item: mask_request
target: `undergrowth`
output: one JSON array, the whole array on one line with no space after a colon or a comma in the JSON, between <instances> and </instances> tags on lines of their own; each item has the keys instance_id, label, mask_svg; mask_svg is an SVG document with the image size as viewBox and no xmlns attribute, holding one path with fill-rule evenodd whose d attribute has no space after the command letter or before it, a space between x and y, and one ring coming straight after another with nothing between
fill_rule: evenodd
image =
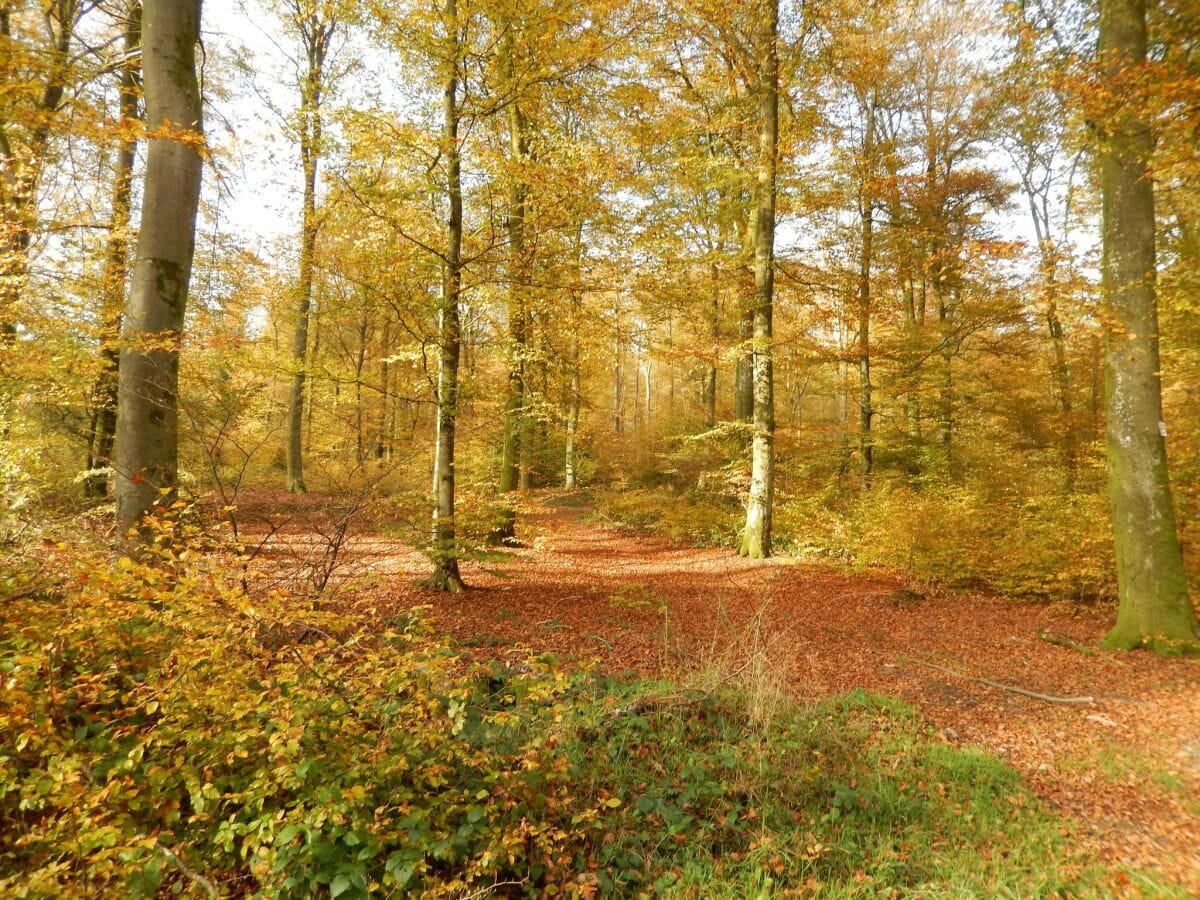
<instances>
[{"instance_id":1,"label":"undergrowth","mask_svg":"<svg viewBox=\"0 0 1200 900\"><path fill-rule=\"evenodd\" d=\"M861 567L882 566L906 572L918 579L958 590L989 590L1020 599L1080 602L1114 598L1111 533L1092 524L1106 521L1103 496L1088 494L1064 494L1051 490L1018 498L976 485L929 485L919 488L881 481L873 492L857 494L832 492L777 499L773 523L776 548L785 553L831 559ZM745 516L741 506L725 493L712 490L685 490L665 485L594 492L597 515L604 521L695 546L734 546Z\"/></svg>"},{"instance_id":2,"label":"undergrowth","mask_svg":"<svg viewBox=\"0 0 1200 900\"><path fill-rule=\"evenodd\" d=\"M752 897L799 891L833 896L1105 894L1105 875L1073 859L1059 825L1023 789L1013 771L992 758L939 744L905 706L858 693L810 708L788 701L763 705L735 681L694 688L565 672L551 660L512 652L499 659L476 659L432 633L420 609L382 621L354 621L280 594L252 601L222 580L222 558L165 544L155 566L126 561L111 567L104 553L77 543L38 545L9 566L0 613L0 733L0 894L7 896L287 896L648 895Z\"/></svg>"}]
</instances>

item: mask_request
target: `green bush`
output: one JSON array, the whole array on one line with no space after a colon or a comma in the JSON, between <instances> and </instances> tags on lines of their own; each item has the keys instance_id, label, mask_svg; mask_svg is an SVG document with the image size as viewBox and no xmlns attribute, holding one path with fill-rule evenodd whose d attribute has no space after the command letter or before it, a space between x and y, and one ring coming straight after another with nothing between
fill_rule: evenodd
<instances>
[{"instance_id":1,"label":"green bush","mask_svg":"<svg viewBox=\"0 0 1200 900\"><path fill-rule=\"evenodd\" d=\"M1101 874L1075 866L1061 844L1060 824L1040 811L1011 770L985 755L945 747L903 706L858 694L810 708L783 700L764 722L762 704L730 682L711 691L568 676L546 659L507 653L508 663L473 659L432 634L420 609L383 622L320 611L281 594L252 599L225 584L218 572L229 558L199 554L180 540L151 566L125 561L111 567L106 554L80 545L42 547L0 577L8 601L0 610L0 734L0 895L147 897L170 893L267 896L468 895L501 884L509 895L768 896L788 889L870 897L881 893L1038 895L1094 889Z\"/></svg>"},{"instance_id":2,"label":"green bush","mask_svg":"<svg viewBox=\"0 0 1200 900\"><path fill-rule=\"evenodd\" d=\"M432 636L419 616L369 634L330 614L297 614L285 596L251 602L198 565L149 567L125 561L111 572L104 557L65 547L43 566L60 576L0 609L0 671L5 683L0 719L0 892L10 896L86 895L150 896L170 887L285 896L362 896L375 890L449 894L496 881L517 880L537 893L573 874L571 844L584 838L600 813L572 795L567 762L550 733L563 715L567 678L534 658L511 667L469 661Z\"/></svg>"}]
</instances>

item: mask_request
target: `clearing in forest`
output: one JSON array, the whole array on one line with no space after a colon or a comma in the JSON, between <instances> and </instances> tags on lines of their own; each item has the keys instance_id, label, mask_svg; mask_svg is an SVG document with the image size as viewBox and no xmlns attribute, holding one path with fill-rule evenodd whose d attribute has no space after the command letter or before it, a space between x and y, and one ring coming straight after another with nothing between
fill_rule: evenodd
<instances>
[{"instance_id":1,"label":"clearing in forest","mask_svg":"<svg viewBox=\"0 0 1200 900\"><path fill-rule=\"evenodd\" d=\"M750 669L800 700L815 700L859 688L900 698L918 707L942 741L979 746L1012 764L1037 794L1081 826L1079 831L1105 862L1152 868L1200 892L1200 663L1092 649L1110 624L1112 609L1021 604L1000 597L954 595L907 584L892 574L856 573L826 564L785 558L748 562L725 550L688 548L596 521L594 516L562 495L544 494L521 524L527 546L499 551L462 567L470 590L462 595L437 594L416 586L429 562L378 530L350 535L335 580L339 596L366 615L387 619L415 605L431 605L435 622L475 653L500 655L517 647L552 652L567 660L595 660L608 673L682 676L706 669L715 679Z\"/></svg>"}]
</instances>

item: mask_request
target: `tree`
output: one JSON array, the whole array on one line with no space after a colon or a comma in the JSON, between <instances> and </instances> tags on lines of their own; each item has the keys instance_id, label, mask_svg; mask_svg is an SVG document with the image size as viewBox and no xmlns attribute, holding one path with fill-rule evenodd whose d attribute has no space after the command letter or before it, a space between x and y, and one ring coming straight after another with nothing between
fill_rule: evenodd
<instances>
[{"instance_id":1,"label":"tree","mask_svg":"<svg viewBox=\"0 0 1200 900\"><path fill-rule=\"evenodd\" d=\"M1148 166L1153 150L1153 135L1137 104L1138 79L1143 77L1148 43L1144 0L1101 0L1099 27L1100 68L1117 103L1101 126L1100 145L1103 232L1103 293L1108 321L1106 365L1107 452L1109 464L1109 495L1116 551L1119 604L1117 623L1104 640L1104 646L1122 649L1149 647L1161 652L1200 651L1200 631L1188 591L1169 484L1161 394L1156 290L1155 199Z\"/></svg>"},{"instance_id":2,"label":"tree","mask_svg":"<svg viewBox=\"0 0 1200 900\"><path fill-rule=\"evenodd\" d=\"M191 273L201 177L203 145L200 94L195 61L201 13L201 0L147 0L144 7L142 37L148 149L141 221L128 308L123 324L118 399L116 468L117 520L123 533L136 526L153 507L175 490L177 481L179 348Z\"/></svg>"},{"instance_id":3,"label":"tree","mask_svg":"<svg viewBox=\"0 0 1200 900\"><path fill-rule=\"evenodd\" d=\"M527 248L526 227L528 186L526 180L529 151L529 133L518 76L517 49L517 32L524 38L524 29L517 16L500 24L503 34L501 51L504 87L507 98L507 117L510 167L507 216L505 222L508 241L508 340L507 344L508 366L506 389L504 434L501 452L499 492L502 496L515 490L529 479L529 444L526 383L527 341L529 326L528 290L531 262ZM490 537L495 543L515 541L516 514L510 507L504 507L500 513L500 521Z\"/></svg>"},{"instance_id":4,"label":"tree","mask_svg":"<svg viewBox=\"0 0 1200 900\"><path fill-rule=\"evenodd\" d=\"M54 0L42 4L36 15L37 35L44 35L44 47L31 47L16 30L24 11L13 9L13 2L0 3L0 71L6 82L22 88L10 91L0 107L0 355L0 366L16 338L19 303L28 277L28 258L37 220L38 188L55 120L63 105L72 67L71 46L81 12L80 0ZM21 98L32 96L33 103L22 103ZM0 412L6 419L9 411L3 408Z\"/></svg>"},{"instance_id":5,"label":"tree","mask_svg":"<svg viewBox=\"0 0 1200 900\"><path fill-rule=\"evenodd\" d=\"M761 17L756 38L758 61L759 142L755 199L753 338L753 435L751 451L751 480L739 555L763 559L771 554L774 465L774 411L772 353L772 327L774 288L774 249L778 123L779 67L778 52L778 0L760 0L758 9Z\"/></svg>"},{"instance_id":6,"label":"tree","mask_svg":"<svg viewBox=\"0 0 1200 900\"><path fill-rule=\"evenodd\" d=\"M135 131L141 64L140 60L141 0L134 0L126 11L123 43L124 52L119 71L119 143L113 179L109 235L102 281L100 349L101 371L96 383L88 444L87 475L84 481L85 495L94 498L107 495L107 474L99 470L110 464L116 429L120 347L119 341L128 267L129 228L131 217L133 170L137 144Z\"/></svg>"},{"instance_id":7,"label":"tree","mask_svg":"<svg viewBox=\"0 0 1200 900\"><path fill-rule=\"evenodd\" d=\"M442 17L445 46L442 64L445 68L443 95L442 150L446 175L446 196L447 212L441 300L439 308L439 363L437 385L437 421L434 477L435 499L434 522L434 572L426 582L427 586L440 591L459 592L465 589L458 565L455 519L455 446L459 385L458 371L461 349L460 300L462 285L463 202L461 170L459 81L462 53L457 0L446 0Z\"/></svg>"},{"instance_id":8,"label":"tree","mask_svg":"<svg viewBox=\"0 0 1200 900\"><path fill-rule=\"evenodd\" d=\"M302 436L310 312L312 303L314 257L318 227L316 204L317 177L322 148L322 103L326 86L326 60L337 22L335 11L327 0L289 0L288 19L301 41L303 52L300 89L299 140L303 179L301 238L296 316L293 346L293 375L289 400L286 453L287 489L293 492L305 492Z\"/></svg>"}]
</instances>

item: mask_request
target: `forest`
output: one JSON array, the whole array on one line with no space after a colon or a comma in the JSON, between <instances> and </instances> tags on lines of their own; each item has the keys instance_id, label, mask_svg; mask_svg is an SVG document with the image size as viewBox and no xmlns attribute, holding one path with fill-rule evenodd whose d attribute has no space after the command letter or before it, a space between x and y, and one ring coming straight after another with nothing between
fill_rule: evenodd
<instances>
[{"instance_id":1,"label":"forest","mask_svg":"<svg viewBox=\"0 0 1200 900\"><path fill-rule=\"evenodd\" d=\"M0 0L0 895L15 897L1186 897L1200 895L1200 193L1200 3L1176 0Z\"/></svg>"}]
</instances>

